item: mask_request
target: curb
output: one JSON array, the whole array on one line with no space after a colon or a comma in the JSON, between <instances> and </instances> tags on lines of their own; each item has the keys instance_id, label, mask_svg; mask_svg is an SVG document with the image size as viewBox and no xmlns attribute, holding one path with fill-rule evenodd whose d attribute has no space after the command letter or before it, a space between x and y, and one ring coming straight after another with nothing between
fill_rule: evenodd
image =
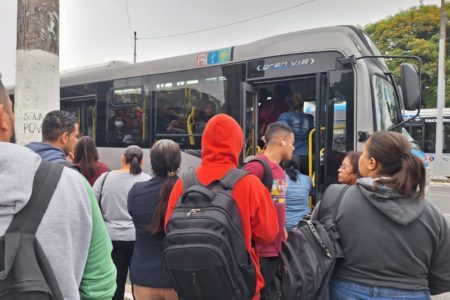
<instances>
[{"instance_id":1,"label":"curb","mask_svg":"<svg viewBox=\"0 0 450 300\"><path fill-rule=\"evenodd\" d=\"M442 181L431 181L429 184L429 186L446 186L450 187L450 182L446 181L448 182Z\"/></svg>"}]
</instances>

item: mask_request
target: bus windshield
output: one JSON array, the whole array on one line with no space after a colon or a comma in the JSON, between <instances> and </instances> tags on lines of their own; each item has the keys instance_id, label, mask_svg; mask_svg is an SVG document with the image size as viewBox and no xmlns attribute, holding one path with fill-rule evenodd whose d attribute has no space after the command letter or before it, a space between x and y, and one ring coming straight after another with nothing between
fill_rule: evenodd
<instances>
[{"instance_id":1,"label":"bus windshield","mask_svg":"<svg viewBox=\"0 0 450 300\"><path fill-rule=\"evenodd\" d=\"M391 82L386 78L382 76L378 75L374 75L373 80L374 101L376 117L377 130L389 130L390 127L397 124L399 120L399 107L397 99L396 99L394 87L393 87Z\"/></svg>"},{"instance_id":2,"label":"bus windshield","mask_svg":"<svg viewBox=\"0 0 450 300\"><path fill-rule=\"evenodd\" d=\"M420 147L420 146L417 141L415 141L413 137L410 134L406 128L402 128L402 134L407 138L411 145L412 149L417 150L422 150Z\"/></svg>"}]
</instances>

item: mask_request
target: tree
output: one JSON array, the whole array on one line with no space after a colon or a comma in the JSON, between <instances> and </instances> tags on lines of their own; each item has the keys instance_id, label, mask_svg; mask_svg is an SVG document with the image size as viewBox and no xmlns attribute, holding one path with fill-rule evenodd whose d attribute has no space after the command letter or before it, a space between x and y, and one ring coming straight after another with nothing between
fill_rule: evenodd
<instances>
[{"instance_id":1,"label":"tree","mask_svg":"<svg viewBox=\"0 0 450 300\"><path fill-rule=\"evenodd\" d=\"M386 18L375 23L367 25L364 29L373 39L383 54L390 55L416 55L422 58L422 103L424 108L432 108L436 107L437 92L437 77L439 41L439 28L440 14L439 7L432 5L420 5ZM399 77L401 60L387 60L387 64L397 78ZM450 27L447 21L447 43L446 74L450 74L449 35ZM446 107L450 107L450 78L446 77ZM446 15L450 16L450 3L446 3Z\"/></svg>"}]
</instances>

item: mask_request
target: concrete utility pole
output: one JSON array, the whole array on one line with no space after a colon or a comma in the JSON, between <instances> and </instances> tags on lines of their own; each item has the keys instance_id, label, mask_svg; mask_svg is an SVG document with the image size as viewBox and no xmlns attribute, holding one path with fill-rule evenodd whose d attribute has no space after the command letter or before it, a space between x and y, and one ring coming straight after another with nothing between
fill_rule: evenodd
<instances>
[{"instance_id":1,"label":"concrete utility pole","mask_svg":"<svg viewBox=\"0 0 450 300\"><path fill-rule=\"evenodd\" d=\"M439 54L438 77L438 83L437 106L436 133L436 143L435 148L436 158L435 162L436 170L436 175L437 179L443 176L443 112L445 105L445 73L446 45L446 24L445 1L441 0L440 38L439 47Z\"/></svg>"},{"instance_id":2,"label":"concrete utility pole","mask_svg":"<svg viewBox=\"0 0 450 300\"><path fill-rule=\"evenodd\" d=\"M24 144L33 141L41 141L41 126L43 118L50 111L59 109L60 92L59 87L59 0L18 0L17 23L17 46L16 69L15 102L15 111L16 121L15 125L18 144Z\"/></svg>"}]
</instances>

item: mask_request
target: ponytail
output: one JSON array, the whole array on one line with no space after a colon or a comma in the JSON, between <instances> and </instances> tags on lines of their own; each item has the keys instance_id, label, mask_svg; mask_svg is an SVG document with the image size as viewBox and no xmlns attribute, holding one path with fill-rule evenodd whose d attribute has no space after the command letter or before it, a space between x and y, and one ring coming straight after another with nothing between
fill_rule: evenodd
<instances>
[{"instance_id":1,"label":"ponytail","mask_svg":"<svg viewBox=\"0 0 450 300\"><path fill-rule=\"evenodd\" d=\"M133 156L132 161L131 159L130 170L130 174L135 175L139 175L142 171L141 164L141 160L140 162L137 156Z\"/></svg>"},{"instance_id":2,"label":"ponytail","mask_svg":"<svg viewBox=\"0 0 450 300\"><path fill-rule=\"evenodd\" d=\"M125 161L126 164L130 164L130 174L135 175L139 175L142 171L141 162L142 164L143 154L142 150L140 147L133 145L134 146L129 146L125 151L124 155Z\"/></svg>"},{"instance_id":3,"label":"ponytail","mask_svg":"<svg viewBox=\"0 0 450 300\"><path fill-rule=\"evenodd\" d=\"M153 217L152 221L150 225L150 232L152 235L157 234L164 231L165 217L169 198L172 190L174 186L178 179L177 176L166 177L161 187L158 204Z\"/></svg>"},{"instance_id":4,"label":"ponytail","mask_svg":"<svg viewBox=\"0 0 450 300\"><path fill-rule=\"evenodd\" d=\"M291 159L292 160L285 161L283 162L283 166L285 170L286 173L292 182L297 182L299 175L300 164L300 160L298 156L294 154Z\"/></svg>"},{"instance_id":5,"label":"ponytail","mask_svg":"<svg viewBox=\"0 0 450 300\"><path fill-rule=\"evenodd\" d=\"M417 196L417 192L420 198L423 198L425 193L426 175L426 171L423 162L416 156L410 153L404 153L400 155L400 170L388 178L381 178L378 182L387 186L391 187L400 193L409 197Z\"/></svg>"},{"instance_id":6,"label":"ponytail","mask_svg":"<svg viewBox=\"0 0 450 300\"><path fill-rule=\"evenodd\" d=\"M408 140L402 134L394 132L376 132L370 138L367 144L367 149L369 156L375 159L381 166L380 177L377 182L392 188L404 195L410 197L418 197L423 198L425 193L426 175L424 164L418 157L411 153L411 146Z\"/></svg>"},{"instance_id":7,"label":"ponytail","mask_svg":"<svg viewBox=\"0 0 450 300\"><path fill-rule=\"evenodd\" d=\"M299 171L296 169L292 167L285 169L286 174L287 174L291 181L296 182L297 182L298 176Z\"/></svg>"}]
</instances>

